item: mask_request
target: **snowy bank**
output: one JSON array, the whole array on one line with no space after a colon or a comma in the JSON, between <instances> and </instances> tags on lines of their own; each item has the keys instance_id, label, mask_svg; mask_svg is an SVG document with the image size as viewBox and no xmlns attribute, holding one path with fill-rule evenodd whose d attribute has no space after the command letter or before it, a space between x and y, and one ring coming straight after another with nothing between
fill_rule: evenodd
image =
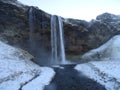
<instances>
[{"instance_id":1,"label":"snowy bank","mask_svg":"<svg viewBox=\"0 0 120 90\"><path fill-rule=\"evenodd\" d=\"M31 87L28 89L31 90L37 90L38 87L40 89L38 90L43 90L44 86L49 84L51 80L55 74L54 70L52 68L44 67L40 67L32 62L32 61L28 60L32 57L27 57L30 56L29 54L25 53L19 49L15 48L4 43L0 41L0 90L29 90L27 89L24 87L28 87L30 83ZM31 84L32 82L32 86Z\"/></svg>"},{"instance_id":2,"label":"snowy bank","mask_svg":"<svg viewBox=\"0 0 120 90\"><path fill-rule=\"evenodd\" d=\"M109 61L104 61L96 62L98 61L94 62L90 62L85 64L80 64L75 67L76 70L80 72L82 72L82 74L96 81L102 85L103 85L105 86L107 90L120 90L120 74L119 69L120 71L120 67L119 63L120 65L120 60L107 60Z\"/></svg>"},{"instance_id":3,"label":"snowy bank","mask_svg":"<svg viewBox=\"0 0 120 90\"><path fill-rule=\"evenodd\" d=\"M53 76L55 73L52 69L45 67L41 69L42 71L39 77L38 77L26 85L21 89L26 90L42 90L46 84L47 86L51 80L52 80ZM33 87L34 87L34 88L33 89Z\"/></svg>"},{"instance_id":4,"label":"snowy bank","mask_svg":"<svg viewBox=\"0 0 120 90\"><path fill-rule=\"evenodd\" d=\"M88 77L92 79L105 86L107 90L120 90L120 71L119 73L120 67L120 35L118 35L114 37L106 43L100 47L96 49L92 50L89 52L85 54L84 54L83 58L86 59L93 60L91 59L97 60L95 59L101 60L103 61L92 61L84 64L80 64L75 67L75 69L79 71L80 72L81 72Z\"/></svg>"},{"instance_id":5,"label":"snowy bank","mask_svg":"<svg viewBox=\"0 0 120 90\"><path fill-rule=\"evenodd\" d=\"M96 49L94 49L84 54L81 58L81 59L88 60L99 60L114 59L120 59L120 35L117 35L115 36L103 45Z\"/></svg>"}]
</instances>

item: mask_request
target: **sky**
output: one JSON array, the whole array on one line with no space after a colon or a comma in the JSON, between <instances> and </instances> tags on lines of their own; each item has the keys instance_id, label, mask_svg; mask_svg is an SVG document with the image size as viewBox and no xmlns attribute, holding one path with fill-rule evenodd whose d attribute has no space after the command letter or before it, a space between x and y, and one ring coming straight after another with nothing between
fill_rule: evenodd
<instances>
[{"instance_id":1,"label":"sky","mask_svg":"<svg viewBox=\"0 0 120 90\"><path fill-rule=\"evenodd\" d=\"M120 13L120 0L17 0L23 3L24 4L31 6L35 6L40 7L38 8L48 13L53 15L57 15L61 16L65 18L71 18L80 19L84 20L89 21L92 19L95 19L97 15L99 15L103 13L107 12L119 15Z\"/></svg>"}]
</instances>

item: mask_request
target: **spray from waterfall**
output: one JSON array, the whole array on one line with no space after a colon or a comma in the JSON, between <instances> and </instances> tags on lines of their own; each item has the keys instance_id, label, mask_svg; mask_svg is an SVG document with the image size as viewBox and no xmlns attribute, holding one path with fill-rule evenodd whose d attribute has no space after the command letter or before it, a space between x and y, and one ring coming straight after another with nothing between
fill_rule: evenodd
<instances>
[{"instance_id":1,"label":"spray from waterfall","mask_svg":"<svg viewBox=\"0 0 120 90\"><path fill-rule=\"evenodd\" d=\"M51 41L52 55L52 60L57 63L65 63L65 51L64 46L63 31L63 25L62 18L58 16L53 15L51 18Z\"/></svg>"}]
</instances>

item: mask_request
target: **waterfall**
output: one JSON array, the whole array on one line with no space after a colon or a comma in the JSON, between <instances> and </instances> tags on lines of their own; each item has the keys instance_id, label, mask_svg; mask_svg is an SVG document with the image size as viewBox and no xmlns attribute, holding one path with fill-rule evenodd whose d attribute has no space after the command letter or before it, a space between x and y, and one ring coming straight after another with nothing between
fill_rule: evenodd
<instances>
[{"instance_id":1,"label":"waterfall","mask_svg":"<svg viewBox=\"0 0 120 90\"><path fill-rule=\"evenodd\" d=\"M57 48L57 37L56 24L56 16L52 16L51 19L51 40L52 54L52 60L57 60L58 59Z\"/></svg>"},{"instance_id":2,"label":"waterfall","mask_svg":"<svg viewBox=\"0 0 120 90\"><path fill-rule=\"evenodd\" d=\"M31 37L34 30L33 29L33 22L34 24L33 19L33 10L32 6L29 10L29 33L30 31L29 36L31 40Z\"/></svg>"},{"instance_id":3,"label":"waterfall","mask_svg":"<svg viewBox=\"0 0 120 90\"><path fill-rule=\"evenodd\" d=\"M51 41L52 55L52 60L57 63L57 62L61 63L65 63L65 51L64 47L63 32L63 25L62 18L58 16L53 15L51 18Z\"/></svg>"},{"instance_id":4,"label":"waterfall","mask_svg":"<svg viewBox=\"0 0 120 90\"><path fill-rule=\"evenodd\" d=\"M34 51L35 45L34 32L34 18L33 7L30 7L29 12L29 45L31 49L31 51Z\"/></svg>"},{"instance_id":5,"label":"waterfall","mask_svg":"<svg viewBox=\"0 0 120 90\"><path fill-rule=\"evenodd\" d=\"M59 24L59 28L60 40L60 46L61 52L60 53L63 64L65 61L65 52L64 45L63 32L63 25L62 18L60 17L58 17Z\"/></svg>"},{"instance_id":6,"label":"waterfall","mask_svg":"<svg viewBox=\"0 0 120 90\"><path fill-rule=\"evenodd\" d=\"M53 60L49 61L47 60L49 59L45 60L42 60L47 58L49 57L49 55L46 57L45 55L47 54L44 52L42 52L42 50L44 51L42 47L40 45L38 48L37 44L38 45L36 41L37 41L35 37L35 28L34 24L36 20L35 17L36 19L35 15L36 15L33 7L30 7L29 12L29 19L28 17L29 21L29 41L30 51L34 56L41 57L36 59L37 60L36 62L41 64L45 63L43 64L63 64L67 63L65 61L65 51L64 46L63 29L63 25L62 18L58 16L53 15L51 18L51 52L52 50L51 54L52 53L51 57L52 57L51 59ZM42 59L41 58L42 56Z\"/></svg>"}]
</instances>

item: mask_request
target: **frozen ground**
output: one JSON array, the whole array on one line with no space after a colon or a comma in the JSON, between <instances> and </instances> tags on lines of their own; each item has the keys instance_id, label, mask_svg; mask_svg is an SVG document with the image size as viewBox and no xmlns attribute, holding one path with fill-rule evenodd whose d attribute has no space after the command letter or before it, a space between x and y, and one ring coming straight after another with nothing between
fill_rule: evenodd
<instances>
[{"instance_id":1,"label":"frozen ground","mask_svg":"<svg viewBox=\"0 0 120 90\"><path fill-rule=\"evenodd\" d=\"M120 74L119 69L120 71L120 67L119 63L120 65L120 60L112 60L108 61L94 62L84 63L86 64L80 64L75 67L76 71L77 69L78 71L83 73L83 75L85 75L90 78L96 81L102 85L103 85L105 86L107 90L120 90Z\"/></svg>"},{"instance_id":2,"label":"frozen ground","mask_svg":"<svg viewBox=\"0 0 120 90\"><path fill-rule=\"evenodd\" d=\"M120 70L119 72L120 68L120 35L118 35L114 37L106 43L100 47L96 49L92 50L85 54L84 54L83 58L92 60L96 59L100 61L92 61L84 64L80 64L75 67L75 69L79 71L80 72L81 72L88 77L92 79L105 86L107 90L120 90Z\"/></svg>"},{"instance_id":3,"label":"frozen ground","mask_svg":"<svg viewBox=\"0 0 120 90\"><path fill-rule=\"evenodd\" d=\"M30 58L33 56L31 56L26 52L19 49L17 49L6 44L0 41L0 90L43 90L44 86L49 84L51 80L54 76L55 74L54 70L52 68L44 67L40 67L32 62L31 63Z\"/></svg>"},{"instance_id":4,"label":"frozen ground","mask_svg":"<svg viewBox=\"0 0 120 90\"><path fill-rule=\"evenodd\" d=\"M116 59L120 59L120 35L117 35L115 36L108 41L104 44L98 48L96 49L91 50L82 56L81 58L85 60L100 60L113 59L111 60Z\"/></svg>"}]
</instances>

